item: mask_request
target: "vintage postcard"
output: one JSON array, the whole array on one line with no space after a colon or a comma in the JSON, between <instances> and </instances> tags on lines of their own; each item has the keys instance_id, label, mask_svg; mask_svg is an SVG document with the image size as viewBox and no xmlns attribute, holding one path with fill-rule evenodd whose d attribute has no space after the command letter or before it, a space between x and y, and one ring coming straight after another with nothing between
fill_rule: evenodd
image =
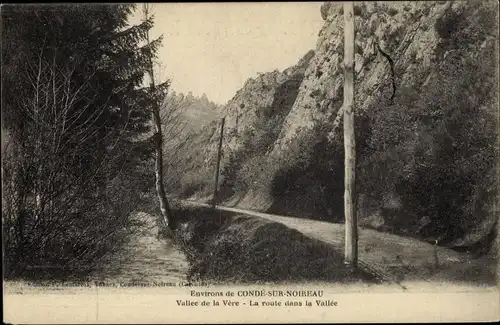
<instances>
[{"instance_id":1,"label":"vintage postcard","mask_svg":"<svg viewBox=\"0 0 500 325\"><path fill-rule=\"evenodd\" d=\"M425 322L499 321L498 215L499 133L498 3L494 1L354 2L158 3L116 4L13 4L1 6L2 40L2 219L4 324L278 323Z\"/></svg>"}]
</instances>

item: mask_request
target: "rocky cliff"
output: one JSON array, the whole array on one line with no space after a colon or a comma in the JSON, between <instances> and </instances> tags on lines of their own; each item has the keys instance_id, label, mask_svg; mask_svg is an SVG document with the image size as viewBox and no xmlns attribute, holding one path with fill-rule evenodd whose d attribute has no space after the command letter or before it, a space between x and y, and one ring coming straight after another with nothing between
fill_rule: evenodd
<instances>
[{"instance_id":1,"label":"rocky cliff","mask_svg":"<svg viewBox=\"0 0 500 325\"><path fill-rule=\"evenodd\" d=\"M438 1L434 2L367 2L355 4L355 91L357 155L358 212L361 224L385 230L421 236L446 244L468 247L482 240L494 229L496 211L494 207L496 150L496 117L497 68L496 61L498 21L494 13L499 8L495 2ZM226 128L220 201L240 207L341 222L343 214L343 151L341 125L343 93L343 12L341 3L326 2L320 12L325 22L319 34L316 49L308 54L295 66L282 72L274 71L249 80L226 106ZM208 141L211 145L204 149L205 164L213 174L218 133L211 124Z\"/></svg>"},{"instance_id":2,"label":"rocky cliff","mask_svg":"<svg viewBox=\"0 0 500 325\"><path fill-rule=\"evenodd\" d=\"M221 162L222 176L221 181L222 187L230 193L223 192L222 199L228 199L235 194L232 188L234 184L225 182L225 174L238 172L231 167L233 161L247 161L259 156L265 155L266 150L270 148L277 136L285 118L294 103L298 90L310 61L315 52L311 50L302 57L297 64L281 72L276 70L268 73L261 73L255 78L248 79L241 90L221 109L221 116L225 116L225 122ZM220 120L215 120L205 125L196 135L190 148L188 163L190 172L185 173L181 191L188 195L194 194L197 198L212 194L217 155L217 149L220 136ZM248 188L247 184L241 188L244 192Z\"/></svg>"},{"instance_id":3,"label":"rocky cliff","mask_svg":"<svg viewBox=\"0 0 500 325\"><path fill-rule=\"evenodd\" d=\"M479 23L479 15L487 11L486 6L496 6L491 3L479 6L477 2L473 5L466 2L441 1L435 2L399 2L395 3L369 2L357 4L355 8L356 48L355 64L356 76L356 95L355 99L357 112L363 112L380 102L385 102L393 95L392 78L395 78L395 100L404 95L399 92L397 88L410 88L419 89L423 81L419 76L424 75L429 81L435 67L451 53L467 48L470 53L477 56L479 51L486 51L495 46L495 32L490 22ZM274 145L272 156L278 157L286 150L290 140L327 121L331 123L330 132L334 130L333 123L339 121L338 116L343 100L343 12L341 4L326 2L320 10L325 23L319 34L315 56L306 71L296 99L286 119L278 140ZM486 35L469 35L476 38L467 44L465 38L462 44L448 44L457 26L452 26L455 20L465 19L466 15L471 15L473 21L460 22L467 30L460 31L461 35L482 33ZM391 65L384 54L390 57L393 63L394 76L391 71ZM339 137L339 132L330 136Z\"/></svg>"}]
</instances>

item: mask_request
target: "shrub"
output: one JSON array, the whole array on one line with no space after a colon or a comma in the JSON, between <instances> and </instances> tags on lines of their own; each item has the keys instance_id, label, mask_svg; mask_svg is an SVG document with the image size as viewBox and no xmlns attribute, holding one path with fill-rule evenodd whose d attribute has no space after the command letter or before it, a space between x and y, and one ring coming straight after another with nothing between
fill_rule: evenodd
<instances>
[{"instance_id":1,"label":"shrub","mask_svg":"<svg viewBox=\"0 0 500 325\"><path fill-rule=\"evenodd\" d=\"M195 171L189 171L182 175L180 189L181 197L189 197L197 193L201 195L206 194L205 192L209 189L211 182L213 182L213 178L208 171L204 170L199 170Z\"/></svg>"},{"instance_id":2,"label":"shrub","mask_svg":"<svg viewBox=\"0 0 500 325\"><path fill-rule=\"evenodd\" d=\"M389 8L387 13L391 16L395 16L398 12L398 10L394 8L390 7L392 8Z\"/></svg>"},{"instance_id":3,"label":"shrub","mask_svg":"<svg viewBox=\"0 0 500 325\"><path fill-rule=\"evenodd\" d=\"M116 176L103 188L96 193L93 189L84 189L76 196L66 195L59 197L57 201L49 201L46 208L41 211L37 209L36 200L32 196L25 197L25 204L19 205L19 193L15 189L11 172L16 173L17 158L11 157L7 149L3 158L4 167L7 172L4 179L4 191L2 209L2 217L4 229L4 260L6 277L48 278L53 280L85 276L102 269L106 264L120 258L117 254L137 231L140 224L134 217L137 207L145 202L144 193L150 188L143 180L153 179L154 175L138 170L123 169L124 173Z\"/></svg>"},{"instance_id":4,"label":"shrub","mask_svg":"<svg viewBox=\"0 0 500 325\"><path fill-rule=\"evenodd\" d=\"M384 196L391 193L399 196L402 201L402 209L391 221L398 231L409 230L416 231L418 220L424 216L430 217L431 223L421 235L428 236L441 236L442 243L461 237L484 219L492 217L491 213L478 213L492 198L485 194L480 200L477 191L478 187L492 188L494 182L486 176L495 168L495 126L493 103L494 99L495 77L492 67L496 66L492 49L485 49L476 56L469 55L465 50L457 50L434 66L427 83L416 92L408 88L401 88L396 103L373 111L371 124L372 136L363 154L364 161L360 177L363 193L375 201L382 201ZM417 71L417 75L430 72ZM470 207L473 201L476 208Z\"/></svg>"}]
</instances>

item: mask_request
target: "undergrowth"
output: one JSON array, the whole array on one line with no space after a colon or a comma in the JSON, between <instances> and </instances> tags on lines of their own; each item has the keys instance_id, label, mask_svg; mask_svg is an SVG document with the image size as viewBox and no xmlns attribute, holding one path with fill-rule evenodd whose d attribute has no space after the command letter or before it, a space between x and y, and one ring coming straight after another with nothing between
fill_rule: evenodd
<instances>
[{"instance_id":1,"label":"undergrowth","mask_svg":"<svg viewBox=\"0 0 500 325\"><path fill-rule=\"evenodd\" d=\"M200 208L189 209L180 208L175 211L181 220L180 226L176 232L176 242L185 253L190 264L190 270L188 276L190 280L210 281L218 283L276 283L288 281L313 281L348 282L374 279L371 275L356 271L355 273L344 266L342 254L326 243L307 237L302 234L279 223L266 220L260 218Z\"/></svg>"}]
</instances>

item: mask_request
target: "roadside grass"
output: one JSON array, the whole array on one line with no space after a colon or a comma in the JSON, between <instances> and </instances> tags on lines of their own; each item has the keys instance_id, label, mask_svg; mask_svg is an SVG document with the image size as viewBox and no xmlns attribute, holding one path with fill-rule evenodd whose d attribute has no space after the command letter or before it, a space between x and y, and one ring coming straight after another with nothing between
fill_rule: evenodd
<instances>
[{"instance_id":1,"label":"roadside grass","mask_svg":"<svg viewBox=\"0 0 500 325\"><path fill-rule=\"evenodd\" d=\"M343 255L330 245L319 240L311 238L278 222L269 221L261 218L205 208L189 208L177 207L175 213L181 219L179 228L176 233L177 242L185 253L191 266L188 276L191 280L209 281L215 283L278 283L294 281L320 281L346 283L361 282L374 282L374 276L360 270L352 271L343 264Z\"/></svg>"},{"instance_id":2,"label":"roadside grass","mask_svg":"<svg viewBox=\"0 0 500 325\"><path fill-rule=\"evenodd\" d=\"M349 278L342 263L344 242L344 225L299 218L274 216L257 212L247 212L248 216L242 216L243 211L233 208L217 207L225 211L214 211L208 208L188 206L179 208L184 217L183 230L177 234L184 238L182 250L191 249L190 259L193 272L207 278L211 276L215 279L235 282L276 281L285 281L292 279L299 281L343 281ZM417 239L378 231L372 229L360 228L359 235L359 257L366 265L373 266L377 271L400 283L445 283L461 285L495 286L499 277L498 259L493 254L479 258L444 247L433 245ZM363 279L371 279L370 275L365 274L356 278ZM270 270L276 272L276 276L267 274Z\"/></svg>"},{"instance_id":3,"label":"roadside grass","mask_svg":"<svg viewBox=\"0 0 500 325\"><path fill-rule=\"evenodd\" d=\"M469 254L455 251L449 248L438 246L417 239L360 227L359 234L359 258L367 264L375 266L385 274L400 282L415 281L447 282L460 283L471 283L481 285L497 285L498 261L492 254L481 258L475 258ZM344 247L344 225L304 219L279 217L272 217L273 220L281 222L289 227L300 231L306 235L332 244L338 251Z\"/></svg>"}]
</instances>

